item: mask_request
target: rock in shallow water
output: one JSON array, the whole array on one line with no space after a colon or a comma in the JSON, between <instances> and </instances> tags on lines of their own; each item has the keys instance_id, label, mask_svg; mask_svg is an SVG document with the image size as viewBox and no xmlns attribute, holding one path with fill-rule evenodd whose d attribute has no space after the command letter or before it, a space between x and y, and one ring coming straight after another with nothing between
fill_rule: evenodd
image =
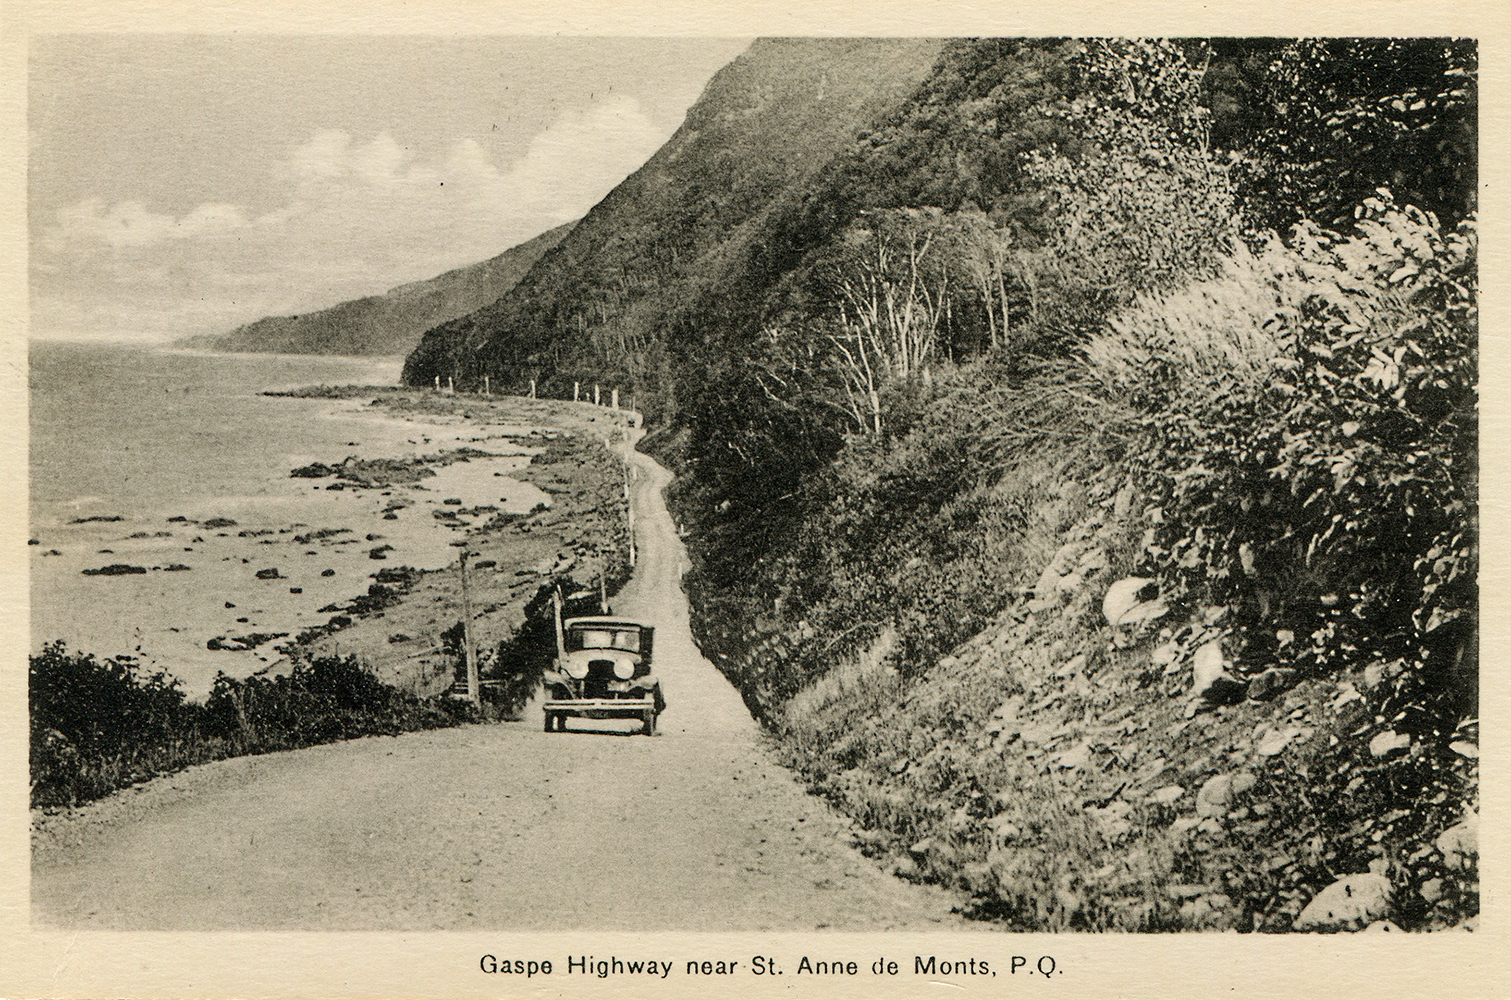
<instances>
[{"instance_id":1,"label":"rock in shallow water","mask_svg":"<svg viewBox=\"0 0 1511 1000\"><path fill-rule=\"evenodd\" d=\"M112 564L96 569L83 569L82 574L88 576L109 576L143 574L147 574L147 569L143 567L123 564Z\"/></svg>"}]
</instances>

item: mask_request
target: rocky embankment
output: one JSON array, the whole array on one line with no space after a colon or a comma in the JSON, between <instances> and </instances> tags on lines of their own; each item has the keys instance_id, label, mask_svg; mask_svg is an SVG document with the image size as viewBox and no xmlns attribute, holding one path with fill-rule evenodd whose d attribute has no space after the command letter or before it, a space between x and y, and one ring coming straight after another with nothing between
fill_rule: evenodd
<instances>
[{"instance_id":1,"label":"rocky embankment","mask_svg":"<svg viewBox=\"0 0 1511 1000\"><path fill-rule=\"evenodd\" d=\"M1342 675L1304 676L1293 670L1236 665L1225 652L1229 608L1174 609L1151 580L1115 576L1142 527L1125 491L1105 482L1090 495L1092 513L1069 528L1036 583L1020 591L996 621L916 680L904 682L886 662L891 636L792 699L777 721L792 761L820 791L861 822L867 853L888 857L902 876L956 886L974 897L976 915L1028 929L1312 931L1474 929L1478 911L1478 724L1468 724L1441 745L1397 730L1379 708L1398 665L1381 661Z\"/></svg>"}]
</instances>

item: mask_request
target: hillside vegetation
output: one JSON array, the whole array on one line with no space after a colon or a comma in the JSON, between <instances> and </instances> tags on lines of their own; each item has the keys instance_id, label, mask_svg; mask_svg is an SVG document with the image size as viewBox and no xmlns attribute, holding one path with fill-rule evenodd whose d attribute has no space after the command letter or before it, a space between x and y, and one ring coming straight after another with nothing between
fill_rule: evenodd
<instances>
[{"instance_id":1,"label":"hillside vegetation","mask_svg":"<svg viewBox=\"0 0 1511 1000\"><path fill-rule=\"evenodd\" d=\"M490 304L510 290L546 251L558 244L573 227L569 224L555 228L486 261L449 271L434 278L403 284L385 293L349 301L307 314L266 317L222 334L196 336L185 340L183 346L219 351L383 356L407 354L415 347L426 330Z\"/></svg>"},{"instance_id":2,"label":"hillside vegetation","mask_svg":"<svg viewBox=\"0 0 1511 1000\"><path fill-rule=\"evenodd\" d=\"M1471 41L1350 39L1177 41L972 40L943 43L905 96L858 109L801 177L766 190L732 228L698 229L713 183L688 202L633 184L630 219L602 209L601 224L707 234L695 266L670 251L676 238L639 242L634 304L574 325L584 287L626 260L607 234L571 266L568 241L495 307L430 333L405 368L409 380L535 377L552 387L583 376L634 388L657 429L649 444L678 468L671 499L689 541L695 633L814 786L857 820L867 851L892 858L901 874L956 886L980 915L1023 929L1428 929L1472 923L1478 910L1476 49ZM713 85L688 122L716 109ZM830 43L807 48L810 76ZM716 159L701 147L697 178Z\"/></svg>"},{"instance_id":3,"label":"hillside vegetation","mask_svg":"<svg viewBox=\"0 0 1511 1000\"><path fill-rule=\"evenodd\" d=\"M696 307L704 290L725 289L723 255L750 232L757 241L773 203L798 190L853 138L854 126L904 100L927 71L941 43L915 39L763 39L717 74L669 142L586 216L575 230L508 295L490 307L430 331L407 362L404 377L409 384L428 384L437 376L474 388L489 374L493 384L524 388L532 378L558 393L573 380L611 382L628 390L642 406L668 415L681 369L669 332L702 324Z\"/></svg>"}]
</instances>

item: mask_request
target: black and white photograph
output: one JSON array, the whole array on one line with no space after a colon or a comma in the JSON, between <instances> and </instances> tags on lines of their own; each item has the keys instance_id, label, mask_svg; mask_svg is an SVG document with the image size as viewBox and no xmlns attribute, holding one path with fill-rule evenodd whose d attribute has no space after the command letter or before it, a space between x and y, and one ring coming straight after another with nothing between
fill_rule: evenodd
<instances>
[{"instance_id":1,"label":"black and white photograph","mask_svg":"<svg viewBox=\"0 0 1511 1000\"><path fill-rule=\"evenodd\" d=\"M696 33L509 27L499 8L473 28L462 6L437 30L217 28L205 15L142 29L22 19L6 54L24 140L14 372L16 550L11 575L14 735L18 900L6 932L48 954L0 985L1 995L626 995L999 995L1008 988L1116 994L1134 981L1102 947L1187 947L1225 991L1238 963L1306 936L1310 975L1393 936L1456 954L1465 996L1497 996L1480 947L1505 919L1481 910L1480 363L1481 78L1505 47L1480 18L1403 31L1213 31L1214 14L1155 31L954 30L793 30L784 18L706 18ZM321 940L368 946L381 986L328 967L270 988L254 954L170 985L171 948L125 957L141 941L268 941L292 970Z\"/></svg>"}]
</instances>

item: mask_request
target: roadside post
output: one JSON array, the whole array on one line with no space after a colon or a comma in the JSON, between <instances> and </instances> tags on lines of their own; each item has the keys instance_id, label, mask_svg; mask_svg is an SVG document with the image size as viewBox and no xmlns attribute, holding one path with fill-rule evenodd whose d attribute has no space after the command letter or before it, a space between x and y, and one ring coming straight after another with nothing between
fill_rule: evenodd
<instances>
[{"instance_id":1,"label":"roadside post","mask_svg":"<svg viewBox=\"0 0 1511 1000\"><path fill-rule=\"evenodd\" d=\"M460 547L459 556L459 568L462 610L464 654L466 666L467 686L467 698L481 710L479 674L475 647L473 641L471 624L472 620L466 562L468 553L466 540L459 543L450 543Z\"/></svg>"}]
</instances>

